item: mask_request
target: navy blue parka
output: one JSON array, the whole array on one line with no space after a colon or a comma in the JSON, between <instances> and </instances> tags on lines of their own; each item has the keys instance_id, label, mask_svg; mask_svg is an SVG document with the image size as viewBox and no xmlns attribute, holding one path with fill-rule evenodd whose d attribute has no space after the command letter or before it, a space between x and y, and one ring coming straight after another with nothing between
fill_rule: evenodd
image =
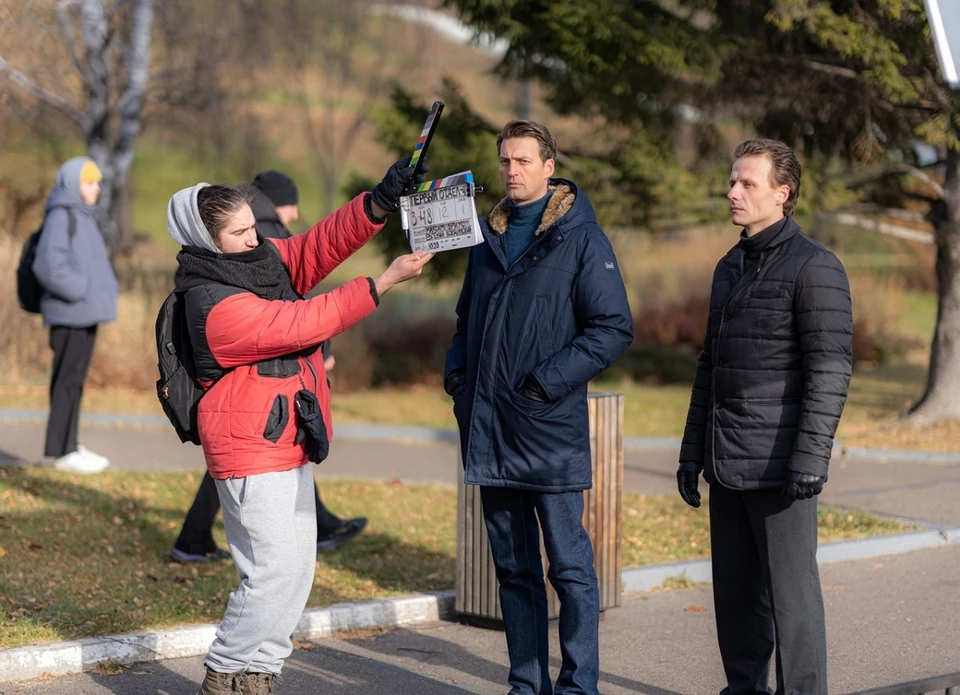
<instances>
[{"instance_id":1,"label":"navy blue parka","mask_svg":"<svg viewBox=\"0 0 960 695\"><path fill-rule=\"evenodd\" d=\"M458 423L466 483L550 492L580 491L592 487L586 384L618 359L632 342L632 319L617 260L586 196L570 181L551 178L548 203L532 246L512 265L508 265L502 242L509 220L509 200L503 199L481 223L485 243L472 247L457 310L457 329L446 358L445 377L461 369L464 373L463 384L454 395L454 413ZM545 404L526 398L516 390L528 375L534 376L548 398Z\"/></svg>"}]
</instances>

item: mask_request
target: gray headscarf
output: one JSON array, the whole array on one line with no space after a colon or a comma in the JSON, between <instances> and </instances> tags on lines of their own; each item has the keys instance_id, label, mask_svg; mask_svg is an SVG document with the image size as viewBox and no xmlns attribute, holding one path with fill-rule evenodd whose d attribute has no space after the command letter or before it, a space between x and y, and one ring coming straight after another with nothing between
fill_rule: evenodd
<instances>
[{"instance_id":1,"label":"gray headscarf","mask_svg":"<svg viewBox=\"0 0 960 695\"><path fill-rule=\"evenodd\" d=\"M55 181L55 188L60 188L65 190L77 198L81 200L80 189L80 177L82 169L87 162L92 160L86 156L78 156L67 160L60 168L57 173Z\"/></svg>"},{"instance_id":2,"label":"gray headscarf","mask_svg":"<svg viewBox=\"0 0 960 695\"><path fill-rule=\"evenodd\" d=\"M201 189L211 184L205 183L199 183L192 187L182 189L173 195L168 203L167 220L168 232L172 239L183 246L195 246L216 253L220 253L211 236L201 220L198 208L197 196Z\"/></svg>"}]
</instances>

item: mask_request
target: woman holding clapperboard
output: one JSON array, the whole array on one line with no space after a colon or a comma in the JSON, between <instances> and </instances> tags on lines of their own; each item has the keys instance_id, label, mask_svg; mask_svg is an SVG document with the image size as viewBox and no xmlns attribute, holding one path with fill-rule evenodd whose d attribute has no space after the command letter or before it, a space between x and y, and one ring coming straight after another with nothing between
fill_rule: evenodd
<instances>
[{"instance_id":1,"label":"woman holding clapperboard","mask_svg":"<svg viewBox=\"0 0 960 695\"><path fill-rule=\"evenodd\" d=\"M400 196L420 177L406 159L394 164L372 193L364 193L319 222L309 232L287 239L264 239L256 234L255 220L244 191L231 186L200 184L174 193L168 208L168 232L183 248L178 255L177 294L182 293L186 326L193 351L198 381L207 389L197 406L197 426L207 466L218 487L231 554L240 574L240 586L230 595L225 614L205 661L206 673L199 695L272 692L292 645L291 637L312 589L316 557L316 528L312 462L323 459L332 433L330 395L319 345L373 313L382 295L395 285L418 276L433 254L402 254L378 278L360 277L328 293L307 299L302 297L380 230L387 215L397 209Z\"/></svg>"}]
</instances>

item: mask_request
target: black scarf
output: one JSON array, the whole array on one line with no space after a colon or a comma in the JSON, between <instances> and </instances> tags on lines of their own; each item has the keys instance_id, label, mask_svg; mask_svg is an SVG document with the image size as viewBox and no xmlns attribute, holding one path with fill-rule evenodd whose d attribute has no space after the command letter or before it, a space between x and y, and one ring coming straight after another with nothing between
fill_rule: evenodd
<instances>
[{"instance_id":1,"label":"black scarf","mask_svg":"<svg viewBox=\"0 0 960 695\"><path fill-rule=\"evenodd\" d=\"M184 246L177 256L179 267L176 279L177 289L185 289L193 285L211 282L241 288L267 300L294 300L303 298L293 288L289 272L283 263L279 252L271 242L267 242L258 235L260 243L257 248L242 253L226 254L215 253L195 246Z\"/></svg>"}]
</instances>

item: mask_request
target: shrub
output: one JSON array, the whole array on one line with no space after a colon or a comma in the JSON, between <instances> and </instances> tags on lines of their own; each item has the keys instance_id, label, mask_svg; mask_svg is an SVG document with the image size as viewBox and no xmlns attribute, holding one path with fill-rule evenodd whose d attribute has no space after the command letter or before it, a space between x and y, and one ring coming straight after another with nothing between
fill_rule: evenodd
<instances>
[{"instance_id":1,"label":"shrub","mask_svg":"<svg viewBox=\"0 0 960 695\"><path fill-rule=\"evenodd\" d=\"M372 385L374 369L374 358L361 326L357 326L337 336L332 342L332 353L336 360L335 367L329 375L331 379L334 392L362 390L368 389Z\"/></svg>"},{"instance_id":2,"label":"shrub","mask_svg":"<svg viewBox=\"0 0 960 695\"><path fill-rule=\"evenodd\" d=\"M670 301L660 305L649 306L639 312L634 319L635 341L643 345L661 347L684 347L695 350L701 349L709 311L709 297L700 296Z\"/></svg>"},{"instance_id":3,"label":"shrub","mask_svg":"<svg viewBox=\"0 0 960 695\"><path fill-rule=\"evenodd\" d=\"M376 357L373 379L373 386L421 384L441 385L445 355L455 330L455 319L446 316L440 317L434 316L408 319L403 321L385 321L369 324L366 331L370 349Z\"/></svg>"}]
</instances>

